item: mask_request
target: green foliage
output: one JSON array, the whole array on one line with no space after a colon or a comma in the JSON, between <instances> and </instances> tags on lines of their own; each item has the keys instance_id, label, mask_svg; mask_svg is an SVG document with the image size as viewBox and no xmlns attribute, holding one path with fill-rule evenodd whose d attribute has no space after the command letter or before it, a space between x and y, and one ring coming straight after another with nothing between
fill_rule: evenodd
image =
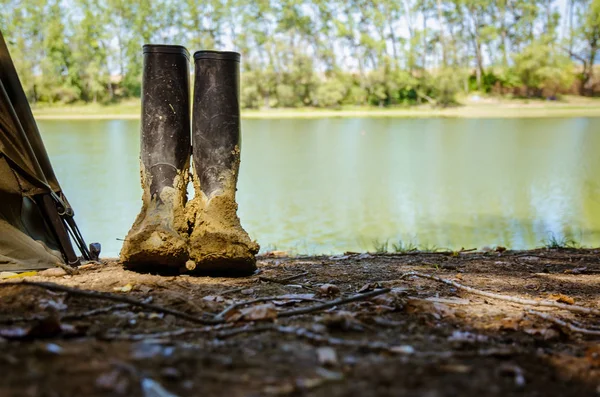
<instances>
[{"instance_id":1,"label":"green foliage","mask_svg":"<svg viewBox=\"0 0 600 397\"><path fill-rule=\"evenodd\" d=\"M594 94L594 68L600 44L600 0L569 0L573 17L561 24L556 10L557 0L514 0L510 2L491 0L374 0L366 6L358 1L326 0L282 0L278 2L237 0L162 0L133 2L124 0L3 0L0 26L7 41L28 97L33 102L107 102L141 95L142 47L144 43L183 44L192 51L211 48L237 50L243 54L242 68L241 105L246 108L315 106L327 108L368 105L382 107L423 104L450 106L456 104L457 95L466 91L489 93L520 91L530 96L555 95L570 89L578 69L582 94ZM568 23L568 38L559 42L557 29Z\"/></svg>"},{"instance_id":2,"label":"green foliage","mask_svg":"<svg viewBox=\"0 0 600 397\"><path fill-rule=\"evenodd\" d=\"M461 72L454 68L443 68L434 78L434 84L437 94L437 101L440 106L444 107L457 104L456 96L461 90L464 79Z\"/></svg>"},{"instance_id":3,"label":"green foliage","mask_svg":"<svg viewBox=\"0 0 600 397\"><path fill-rule=\"evenodd\" d=\"M315 95L315 104L321 107L339 107L342 103L344 99L348 94L348 89L344 82L339 79L334 78L330 78L318 86Z\"/></svg>"},{"instance_id":4,"label":"green foliage","mask_svg":"<svg viewBox=\"0 0 600 397\"><path fill-rule=\"evenodd\" d=\"M558 50L548 38L545 37L527 46L520 54L515 56L514 72L519 78L522 84L526 87L528 96L556 95L560 90L567 89L574 81L573 65L568 57Z\"/></svg>"}]
</instances>

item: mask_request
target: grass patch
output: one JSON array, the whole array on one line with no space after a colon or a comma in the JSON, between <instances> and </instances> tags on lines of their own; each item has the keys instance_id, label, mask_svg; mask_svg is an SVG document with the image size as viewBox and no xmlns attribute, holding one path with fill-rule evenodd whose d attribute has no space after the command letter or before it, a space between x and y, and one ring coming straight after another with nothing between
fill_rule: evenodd
<instances>
[{"instance_id":1,"label":"grass patch","mask_svg":"<svg viewBox=\"0 0 600 397\"><path fill-rule=\"evenodd\" d=\"M398 243L393 243L392 246L394 252L399 253L407 253L414 252L418 251L418 247L411 241L412 242L405 242L399 239Z\"/></svg>"},{"instance_id":2,"label":"grass patch","mask_svg":"<svg viewBox=\"0 0 600 397\"><path fill-rule=\"evenodd\" d=\"M389 248L389 240L381 241L379 239L375 239L374 241L373 239L373 245L375 252L379 254L383 253L387 253Z\"/></svg>"},{"instance_id":3,"label":"grass patch","mask_svg":"<svg viewBox=\"0 0 600 397\"><path fill-rule=\"evenodd\" d=\"M551 249L573 249L582 248L581 244L573 238L568 236L557 237L554 233L549 233L547 238L541 241L544 248Z\"/></svg>"}]
</instances>

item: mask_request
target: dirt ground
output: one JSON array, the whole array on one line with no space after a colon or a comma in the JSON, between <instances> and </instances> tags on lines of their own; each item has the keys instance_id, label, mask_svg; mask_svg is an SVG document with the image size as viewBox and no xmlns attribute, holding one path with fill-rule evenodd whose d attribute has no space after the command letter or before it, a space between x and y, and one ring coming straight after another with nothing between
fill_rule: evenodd
<instances>
[{"instance_id":1,"label":"dirt ground","mask_svg":"<svg viewBox=\"0 0 600 397\"><path fill-rule=\"evenodd\" d=\"M348 254L335 257L260 257L258 274L238 279L140 274L125 270L114 259L86 265L77 274L12 278L0 281L0 396L306 396L599 396L600 390L600 250L537 250L533 251L385 254ZM104 292L84 297L77 290ZM56 284L76 289L57 291ZM27 285L22 281L51 284Z\"/></svg>"}]
</instances>

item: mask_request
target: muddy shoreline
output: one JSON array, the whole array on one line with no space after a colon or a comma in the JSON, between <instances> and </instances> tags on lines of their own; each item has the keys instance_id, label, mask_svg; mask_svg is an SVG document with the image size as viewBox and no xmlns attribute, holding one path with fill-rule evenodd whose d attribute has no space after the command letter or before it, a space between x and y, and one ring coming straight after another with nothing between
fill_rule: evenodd
<instances>
[{"instance_id":1,"label":"muddy shoreline","mask_svg":"<svg viewBox=\"0 0 600 397\"><path fill-rule=\"evenodd\" d=\"M125 270L114 259L87 265L75 275L37 276L0 281L0 365L4 374L0 379L0 396L145 396L150 389L166 391L181 396L330 396L596 396L600 387L600 250L542 250L524 251L451 253L351 254L332 257L260 257L258 275L237 279L140 274ZM147 303L174 313L138 306L29 285L18 285L21 280L101 293ZM215 325L194 323L191 318ZM361 298L366 294L378 294L370 298ZM534 302L555 302L545 306ZM342 302L319 309L332 302Z\"/></svg>"}]
</instances>

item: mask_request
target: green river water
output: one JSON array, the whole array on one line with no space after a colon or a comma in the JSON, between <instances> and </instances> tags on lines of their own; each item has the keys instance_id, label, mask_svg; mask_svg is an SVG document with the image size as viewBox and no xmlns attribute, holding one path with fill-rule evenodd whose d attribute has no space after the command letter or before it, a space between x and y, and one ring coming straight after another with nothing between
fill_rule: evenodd
<instances>
[{"instance_id":1,"label":"green river water","mask_svg":"<svg viewBox=\"0 0 600 397\"><path fill-rule=\"evenodd\" d=\"M374 241L389 241L389 248L400 240L423 246L455 249L499 245L517 249L538 247L551 235L560 238L568 236L587 246L600 246L600 118L541 119L415 119L334 119L244 120L243 125L242 161L238 189L239 215L249 234L261 244L263 251L278 249L301 254L322 254L374 250ZM104 256L115 256L141 205L141 190L139 180L139 120L43 120L38 123L57 175L76 213L76 219L86 240L102 242Z\"/></svg>"}]
</instances>

